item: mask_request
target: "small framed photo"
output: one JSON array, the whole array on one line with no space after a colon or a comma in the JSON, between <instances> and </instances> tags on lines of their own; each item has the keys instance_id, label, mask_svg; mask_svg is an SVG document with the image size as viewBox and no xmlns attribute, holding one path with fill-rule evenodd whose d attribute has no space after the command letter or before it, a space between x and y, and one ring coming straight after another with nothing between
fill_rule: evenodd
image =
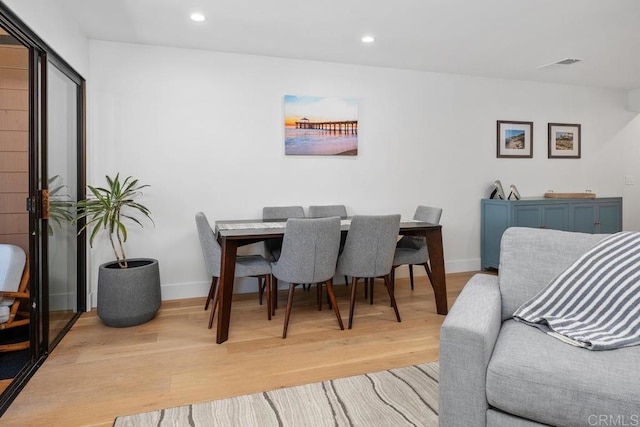
<instances>
[{"instance_id":1,"label":"small framed photo","mask_svg":"<svg viewBox=\"0 0 640 427\"><path fill-rule=\"evenodd\" d=\"M581 158L581 124L572 124L550 123L548 125L548 158Z\"/></svg>"},{"instance_id":2,"label":"small framed photo","mask_svg":"<svg viewBox=\"0 0 640 427\"><path fill-rule=\"evenodd\" d=\"M533 158L533 153L532 147L533 141L533 122L507 121L499 121L497 123L497 158Z\"/></svg>"}]
</instances>

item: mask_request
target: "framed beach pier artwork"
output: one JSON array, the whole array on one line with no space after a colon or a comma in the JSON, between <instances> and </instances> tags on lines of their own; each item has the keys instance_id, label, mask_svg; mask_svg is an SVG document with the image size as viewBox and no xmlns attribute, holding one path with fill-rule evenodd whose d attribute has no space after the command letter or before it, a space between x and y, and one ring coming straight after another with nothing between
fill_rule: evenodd
<instances>
[{"instance_id":1,"label":"framed beach pier artwork","mask_svg":"<svg viewBox=\"0 0 640 427\"><path fill-rule=\"evenodd\" d=\"M358 152L358 99L348 98L305 96L284 95L285 155L295 155L356 156Z\"/></svg>"}]
</instances>

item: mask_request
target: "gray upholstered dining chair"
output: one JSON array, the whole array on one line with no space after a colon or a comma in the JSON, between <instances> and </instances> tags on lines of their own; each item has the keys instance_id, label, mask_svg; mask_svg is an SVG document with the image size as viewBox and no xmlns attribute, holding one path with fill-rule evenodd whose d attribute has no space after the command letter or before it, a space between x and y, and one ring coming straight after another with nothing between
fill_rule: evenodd
<instances>
[{"instance_id":1,"label":"gray upholstered dining chair","mask_svg":"<svg viewBox=\"0 0 640 427\"><path fill-rule=\"evenodd\" d=\"M356 215L352 217L343 252L339 257L336 270L338 274L352 276L349 322L349 330L352 326L355 304L356 288L359 278L370 279L383 278L398 322L401 321L392 288L390 276L396 243L399 230L400 215ZM370 289L371 295L374 289Z\"/></svg>"},{"instance_id":2,"label":"gray upholstered dining chair","mask_svg":"<svg viewBox=\"0 0 640 427\"><path fill-rule=\"evenodd\" d=\"M431 270L429 264L429 256L425 237L417 236L403 236L397 244L393 261L393 270L402 265L408 265L409 267L411 289L414 290L413 265L421 265L425 268L428 279L432 282ZM439 224L442 213L442 208L423 206L418 206L412 219L435 224Z\"/></svg>"},{"instance_id":3,"label":"gray upholstered dining chair","mask_svg":"<svg viewBox=\"0 0 640 427\"><path fill-rule=\"evenodd\" d=\"M208 328L211 329L217 306L219 281L221 264L221 248L214 235L214 233L206 216L203 212L198 212L195 216L196 224L204 258L208 271L212 278L210 289L204 309L207 310L210 302L212 302L212 308L209 321ZM260 255L244 255L236 257L235 272L235 277L256 277L258 280L258 289L260 297L260 304L262 304L262 294L265 289L268 315L268 319L271 320L272 311L271 282L271 264Z\"/></svg>"},{"instance_id":4,"label":"gray upholstered dining chair","mask_svg":"<svg viewBox=\"0 0 640 427\"><path fill-rule=\"evenodd\" d=\"M334 216L338 216L342 219L348 218L347 211L345 205L312 205L308 207L308 218L322 218ZM344 242L341 238L340 254L342 251L344 246ZM345 276L345 286L348 286L348 278L349 277Z\"/></svg>"},{"instance_id":5,"label":"gray upholstered dining chair","mask_svg":"<svg viewBox=\"0 0 640 427\"><path fill-rule=\"evenodd\" d=\"M345 205L312 205L308 207L308 218L322 218L334 216L338 216L342 218L342 219L347 218L347 211Z\"/></svg>"},{"instance_id":6,"label":"gray upholstered dining chair","mask_svg":"<svg viewBox=\"0 0 640 427\"><path fill-rule=\"evenodd\" d=\"M307 283L318 283L318 306L321 310L321 283L326 285L328 294L341 330L344 328L333 290L333 277L335 272L339 249L341 232L340 221L338 217L316 219L288 219L284 235L281 255L277 262L272 263L272 273L277 279L289 282L289 292L282 337L286 338L293 300L294 290L297 285Z\"/></svg>"},{"instance_id":7,"label":"gray upholstered dining chair","mask_svg":"<svg viewBox=\"0 0 640 427\"><path fill-rule=\"evenodd\" d=\"M302 206L274 206L272 207L263 207L263 212L262 216L263 220L281 220L285 221L290 218L305 218L304 210ZM272 262L277 260L279 258L281 249L282 241L281 239L272 239L264 241L264 250L266 259Z\"/></svg>"}]
</instances>

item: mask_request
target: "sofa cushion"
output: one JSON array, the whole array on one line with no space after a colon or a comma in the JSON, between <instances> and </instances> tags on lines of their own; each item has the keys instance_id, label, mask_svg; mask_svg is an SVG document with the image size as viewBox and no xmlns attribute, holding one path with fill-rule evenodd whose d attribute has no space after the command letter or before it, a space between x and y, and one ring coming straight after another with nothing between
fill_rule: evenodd
<instances>
[{"instance_id":1,"label":"sofa cushion","mask_svg":"<svg viewBox=\"0 0 640 427\"><path fill-rule=\"evenodd\" d=\"M640 416L640 347L629 347L610 351L594 352L568 345L536 329L509 319L503 323L487 372L487 400L492 407L511 414L543 423L562 426L578 426L591 425L603 417L630 421Z\"/></svg>"},{"instance_id":2,"label":"sofa cushion","mask_svg":"<svg viewBox=\"0 0 640 427\"><path fill-rule=\"evenodd\" d=\"M598 235L543 229L513 227L506 230L502 236L499 271L499 281L502 298L502 320L506 320L512 317L515 311L526 301L532 298L540 291L553 279L598 242L608 236L602 234Z\"/></svg>"},{"instance_id":3,"label":"sofa cushion","mask_svg":"<svg viewBox=\"0 0 640 427\"><path fill-rule=\"evenodd\" d=\"M7 244L0 244L0 291L15 292L18 290L21 280L26 261L26 254L21 248L15 245ZM0 305L7 306L13 304L15 298L5 298L0 295Z\"/></svg>"}]
</instances>

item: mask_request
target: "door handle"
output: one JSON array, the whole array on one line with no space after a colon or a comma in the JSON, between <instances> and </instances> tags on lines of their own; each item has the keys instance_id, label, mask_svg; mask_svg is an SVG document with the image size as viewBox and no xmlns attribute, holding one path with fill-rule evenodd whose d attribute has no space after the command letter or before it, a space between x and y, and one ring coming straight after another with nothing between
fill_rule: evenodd
<instances>
[{"instance_id":1,"label":"door handle","mask_svg":"<svg viewBox=\"0 0 640 427\"><path fill-rule=\"evenodd\" d=\"M47 190L41 190L41 218L44 219L49 219L50 213L50 202L49 191Z\"/></svg>"}]
</instances>

